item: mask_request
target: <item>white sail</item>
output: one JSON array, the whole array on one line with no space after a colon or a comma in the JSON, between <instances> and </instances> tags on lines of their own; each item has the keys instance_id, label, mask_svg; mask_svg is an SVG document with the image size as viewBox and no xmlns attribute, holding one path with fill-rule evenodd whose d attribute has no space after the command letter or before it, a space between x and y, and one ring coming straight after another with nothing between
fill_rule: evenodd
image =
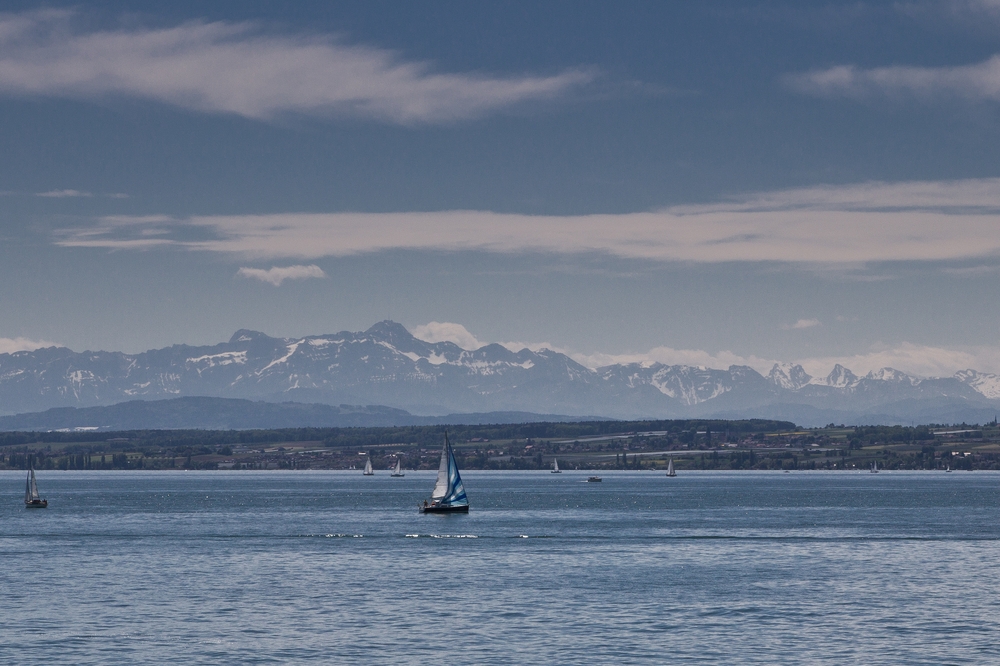
<instances>
[{"instance_id":1,"label":"white sail","mask_svg":"<svg viewBox=\"0 0 1000 666\"><path fill-rule=\"evenodd\" d=\"M469 504L460 475L455 458L446 434L437 480L431 498L436 504L454 507L468 506Z\"/></svg>"},{"instance_id":2,"label":"white sail","mask_svg":"<svg viewBox=\"0 0 1000 666\"><path fill-rule=\"evenodd\" d=\"M446 435L442 453L436 483L431 495L431 500L440 500L446 497L449 493L449 468L450 448Z\"/></svg>"},{"instance_id":3,"label":"white sail","mask_svg":"<svg viewBox=\"0 0 1000 666\"><path fill-rule=\"evenodd\" d=\"M26 503L31 501L31 487L30 483L31 481L30 472L26 477L25 499L24 499Z\"/></svg>"},{"instance_id":4,"label":"white sail","mask_svg":"<svg viewBox=\"0 0 1000 666\"><path fill-rule=\"evenodd\" d=\"M672 457L670 457L668 463L667 476L671 477L676 476L676 474Z\"/></svg>"},{"instance_id":5,"label":"white sail","mask_svg":"<svg viewBox=\"0 0 1000 666\"><path fill-rule=\"evenodd\" d=\"M397 458L396 465L392 473L392 476L399 477L404 475L402 471L401 464L401 459Z\"/></svg>"},{"instance_id":6,"label":"white sail","mask_svg":"<svg viewBox=\"0 0 1000 666\"><path fill-rule=\"evenodd\" d=\"M558 464L557 459L553 459L553 467L552 472L555 473L561 473L561 471L559 468Z\"/></svg>"},{"instance_id":7,"label":"white sail","mask_svg":"<svg viewBox=\"0 0 1000 666\"><path fill-rule=\"evenodd\" d=\"M33 467L30 471L30 500L36 500L40 499L34 472Z\"/></svg>"},{"instance_id":8,"label":"white sail","mask_svg":"<svg viewBox=\"0 0 1000 666\"><path fill-rule=\"evenodd\" d=\"M366 459L366 464L364 470L363 475L373 475L374 473L370 458Z\"/></svg>"}]
</instances>

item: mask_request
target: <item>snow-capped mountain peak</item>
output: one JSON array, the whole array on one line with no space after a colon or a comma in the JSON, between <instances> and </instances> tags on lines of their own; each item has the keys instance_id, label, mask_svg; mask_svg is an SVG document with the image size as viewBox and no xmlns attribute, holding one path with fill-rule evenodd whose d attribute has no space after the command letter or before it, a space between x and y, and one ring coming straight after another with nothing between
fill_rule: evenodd
<instances>
[{"instance_id":1,"label":"snow-capped mountain peak","mask_svg":"<svg viewBox=\"0 0 1000 666\"><path fill-rule=\"evenodd\" d=\"M963 383L971 387L984 396L991 399L1000 399L1000 376L988 373L981 373L974 370L968 369L956 373L954 377Z\"/></svg>"},{"instance_id":2,"label":"snow-capped mountain peak","mask_svg":"<svg viewBox=\"0 0 1000 666\"><path fill-rule=\"evenodd\" d=\"M797 390L808 384L813 378L805 371L801 365L786 363L775 363L767 377L769 381L782 388L792 390Z\"/></svg>"},{"instance_id":3,"label":"snow-capped mountain peak","mask_svg":"<svg viewBox=\"0 0 1000 666\"><path fill-rule=\"evenodd\" d=\"M896 383L908 383L911 385L919 384L920 380L895 369L888 367L884 367L877 370L873 370L866 375L866 379L873 380Z\"/></svg>"},{"instance_id":4,"label":"snow-capped mountain peak","mask_svg":"<svg viewBox=\"0 0 1000 666\"><path fill-rule=\"evenodd\" d=\"M846 389L855 387L860 380L852 371L837 363L828 376L824 378L813 378L810 383L818 385L829 386L835 388Z\"/></svg>"}]
</instances>

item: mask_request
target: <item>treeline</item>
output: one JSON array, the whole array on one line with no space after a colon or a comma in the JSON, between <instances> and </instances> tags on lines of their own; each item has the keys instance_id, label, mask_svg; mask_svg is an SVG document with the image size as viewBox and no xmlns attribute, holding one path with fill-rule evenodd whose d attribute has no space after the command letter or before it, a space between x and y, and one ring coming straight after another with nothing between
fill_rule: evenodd
<instances>
[{"instance_id":1,"label":"treeline","mask_svg":"<svg viewBox=\"0 0 1000 666\"><path fill-rule=\"evenodd\" d=\"M53 455L44 451L20 452L14 451L5 455L0 453L0 466L4 465L8 468L25 470L31 468L42 470L50 469L74 470L143 469L144 461L141 457L132 459L125 453L96 455L84 454Z\"/></svg>"},{"instance_id":2,"label":"treeline","mask_svg":"<svg viewBox=\"0 0 1000 666\"><path fill-rule=\"evenodd\" d=\"M602 421L559 423L554 422L493 425L447 425L379 427L320 428L224 431L192 430L144 430L96 433L34 432L16 432L0 433L0 447L23 446L33 444L57 445L61 449L78 452L111 451L214 450L222 447L249 446L282 442L318 441L329 447L360 447L399 443L439 446L446 430L453 441L557 438L570 439L634 432L665 431L678 436L703 431L735 435L794 430L795 424L785 421L751 419L737 421L715 420L670 420Z\"/></svg>"}]
</instances>

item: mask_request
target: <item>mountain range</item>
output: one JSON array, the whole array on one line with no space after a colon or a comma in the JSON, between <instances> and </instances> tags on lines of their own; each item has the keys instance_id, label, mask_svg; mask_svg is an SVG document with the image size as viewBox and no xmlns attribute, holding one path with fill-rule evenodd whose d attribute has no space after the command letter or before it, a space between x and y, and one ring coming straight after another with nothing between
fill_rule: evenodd
<instances>
[{"instance_id":1,"label":"mountain range","mask_svg":"<svg viewBox=\"0 0 1000 666\"><path fill-rule=\"evenodd\" d=\"M811 377L800 365L776 364L766 376L745 365L724 369L662 364L617 364L591 370L565 355L548 349L512 351L496 343L467 351L450 342L430 343L417 339L401 324L385 320L362 332L344 332L298 338L277 338L249 330L238 330L228 342L207 346L178 345L139 353L73 351L60 346L0 355L0 415L37 412L53 408L107 406L124 402L198 396L280 403L293 402L337 406L342 415L376 408L346 408L350 405L381 406L413 415L436 416L459 413L516 412L591 415L615 418L768 418L790 420L801 425L982 422L992 420L1000 409L1000 376L966 370L944 378L918 378L887 367L860 377L838 364L827 377ZM376 410L370 414L382 424L389 412Z\"/></svg>"},{"instance_id":2,"label":"mountain range","mask_svg":"<svg viewBox=\"0 0 1000 666\"><path fill-rule=\"evenodd\" d=\"M182 429L229 430L295 428L332 428L454 424L473 425L579 421L579 417L521 412L502 412L451 414L442 416L417 416L400 409L376 405L368 406L309 404L292 402L272 403L242 399L207 397L184 397L160 400L134 400L107 406L85 407L58 407L39 412L0 416L0 431L112 431Z\"/></svg>"}]
</instances>

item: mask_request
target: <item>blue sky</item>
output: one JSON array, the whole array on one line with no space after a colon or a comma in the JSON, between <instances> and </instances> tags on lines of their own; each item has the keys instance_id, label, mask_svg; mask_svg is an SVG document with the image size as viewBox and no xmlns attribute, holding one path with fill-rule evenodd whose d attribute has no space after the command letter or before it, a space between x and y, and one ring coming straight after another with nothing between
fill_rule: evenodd
<instances>
[{"instance_id":1,"label":"blue sky","mask_svg":"<svg viewBox=\"0 0 1000 666\"><path fill-rule=\"evenodd\" d=\"M922 375L945 375L967 367L1000 373L1000 317L996 303L1000 270L1000 1L958 2L357 3L6 2L0 30L0 352L58 343L77 349L141 350L176 343L211 344L247 327L286 337L365 328L388 317L431 339L551 346L592 365L627 359L767 368L775 361L802 362L816 375L840 361L860 372L887 365Z\"/></svg>"}]
</instances>

